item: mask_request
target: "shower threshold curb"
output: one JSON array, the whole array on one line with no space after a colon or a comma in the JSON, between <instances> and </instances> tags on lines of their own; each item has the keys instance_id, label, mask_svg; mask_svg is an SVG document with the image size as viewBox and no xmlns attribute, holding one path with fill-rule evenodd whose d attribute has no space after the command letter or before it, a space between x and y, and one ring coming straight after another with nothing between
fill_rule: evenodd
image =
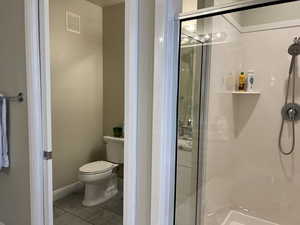
<instances>
[{"instance_id":1,"label":"shower threshold curb","mask_svg":"<svg viewBox=\"0 0 300 225\"><path fill-rule=\"evenodd\" d=\"M221 225L281 225L276 223L275 223L268 221L264 219L259 218L252 216L250 216L234 210L231 210L228 214L225 219Z\"/></svg>"}]
</instances>

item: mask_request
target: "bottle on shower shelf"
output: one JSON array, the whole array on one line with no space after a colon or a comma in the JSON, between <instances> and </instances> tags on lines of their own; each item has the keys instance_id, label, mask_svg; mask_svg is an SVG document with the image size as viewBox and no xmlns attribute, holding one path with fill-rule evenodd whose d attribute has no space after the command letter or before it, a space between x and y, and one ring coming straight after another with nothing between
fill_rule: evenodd
<instances>
[{"instance_id":1,"label":"bottle on shower shelf","mask_svg":"<svg viewBox=\"0 0 300 225\"><path fill-rule=\"evenodd\" d=\"M246 76L244 72L241 72L239 76L238 90L241 91L246 91Z\"/></svg>"},{"instance_id":2,"label":"bottle on shower shelf","mask_svg":"<svg viewBox=\"0 0 300 225\"><path fill-rule=\"evenodd\" d=\"M253 92L254 90L254 85L256 81L255 78L255 74L253 70L249 70L247 76L247 91L249 92Z\"/></svg>"}]
</instances>

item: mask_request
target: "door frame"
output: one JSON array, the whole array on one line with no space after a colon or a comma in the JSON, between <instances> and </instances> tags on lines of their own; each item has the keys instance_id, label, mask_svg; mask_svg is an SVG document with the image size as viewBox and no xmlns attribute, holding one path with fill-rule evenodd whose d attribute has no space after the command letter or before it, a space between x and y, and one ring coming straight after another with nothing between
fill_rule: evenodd
<instances>
[{"instance_id":1,"label":"door frame","mask_svg":"<svg viewBox=\"0 0 300 225\"><path fill-rule=\"evenodd\" d=\"M51 107L50 64L49 7L49 0L24 0L25 14L26 56L27 74L28 122L28 131L30 158L30 186L31 208L31 225L53 225L52 166L52 160L44 160L44 151L52 153L51 126ZM138 127L138 90L139 64L140 60L139 53L140 27L139 29L140 5L140 0L126 0L125 7L125 97L125 133L130 135L125 135L124 146L124 220L124 225L140 225L136 222L140 209L137 208L137 200L138 184L137 171L143 170L141 162L138 163L138 129L143 129Z\"/></svg>"},{"instance_id":2,"label":"door frame","mask_svg":"<svg viewBox=\"0 0 300 225\"><path fill-rule=\"evenodd\" d=\"M44 192L43 169L43 153L42 130L42 116L40 76L41 73L40 68L40 58L39 35L39 7L38 0L24 0L25 20L25 29L26 63L26 77L27 91L28 113L28 138L29 150L30 172L30 195L31 217L31 225L37 225L44 224Z\"/></svg>"},{"instance_id":3,"label":"door frame","mask_svg":"<svg viewBox=\"0 0 300 225\"><path fill-rule=\"evenodd\" d=\"M179 24L178 15L181 10L181 0L156 0L155 17L155 42L154 59L153 114L152 158L152 182L151 211L151 225L172 225L174 213L175 168L176 132L177 101L178 71L177 64L178 60L179 34Z\"/></svg>"}]
</instances>

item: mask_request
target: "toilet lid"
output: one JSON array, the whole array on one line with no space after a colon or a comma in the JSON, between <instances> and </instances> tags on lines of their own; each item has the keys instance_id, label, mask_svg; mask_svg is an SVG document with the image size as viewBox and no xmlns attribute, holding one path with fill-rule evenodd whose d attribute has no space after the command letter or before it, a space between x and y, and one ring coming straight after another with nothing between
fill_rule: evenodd
<instances>
[{"instance_id":1,"label":"toilet lid","mask_svg":"<svg viewBox=\"0 0 300 225\"><path fill-rule=\"evenodd\" d=\"M108 171L112 169L118 165L105 161L97 161L95 162L89 163L79 168L79 170L81 173L94 174L99 173L103 173Z\"/></svg>"}]
</instances>

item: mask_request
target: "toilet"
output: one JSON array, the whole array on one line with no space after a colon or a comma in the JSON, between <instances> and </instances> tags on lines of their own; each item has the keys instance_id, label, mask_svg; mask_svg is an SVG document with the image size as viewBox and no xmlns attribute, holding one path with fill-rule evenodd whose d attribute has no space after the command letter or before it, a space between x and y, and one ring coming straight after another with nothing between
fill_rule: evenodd
<instances>
[{"instance_id":1,"label":"toilet","mask_svg":"<svg viewBox=\"0 0 300 225\"><path fill-rule=\"evenodd\" d=\"M107 161L97 161L86 164L79 168L79 173L78 177L80 182L82 182L85 186L85 191L84 198L82 202L83 205L89 207L97 205L102 203L106 201L111 198L118 193L118 180L116 172L117 167L124 162L124 138L119 138L107 136L104 136L104 141L106 145L106 151Z\"/></svg>"}]
</instances>

